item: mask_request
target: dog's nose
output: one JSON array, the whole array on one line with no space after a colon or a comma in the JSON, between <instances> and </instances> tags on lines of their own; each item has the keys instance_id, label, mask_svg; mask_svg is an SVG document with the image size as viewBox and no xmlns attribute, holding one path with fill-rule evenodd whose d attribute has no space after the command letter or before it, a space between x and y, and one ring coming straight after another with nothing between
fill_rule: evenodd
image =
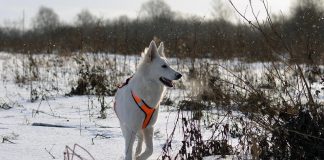
<instances>
[{"instance_id":1,"label":"dog's nose","mask_svg":"<svg viewBox=\"0 0 324 160\"><path fill-rule=\"evenodd\" d=\"M182 76L179 72L178 74L177 72L176 77L177 80L181 78Z\"/></svg>"}]
</instances>

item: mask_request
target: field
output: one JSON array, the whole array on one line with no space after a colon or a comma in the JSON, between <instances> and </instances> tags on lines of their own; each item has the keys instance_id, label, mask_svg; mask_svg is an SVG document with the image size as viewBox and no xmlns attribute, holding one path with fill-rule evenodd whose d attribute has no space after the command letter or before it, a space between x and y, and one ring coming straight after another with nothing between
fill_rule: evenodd
<instances>
[{"instance_id":1,"label":"field","mask_svg":"<svg viewBox=\"0 0 324 160\"><path fill-rule=\"evenodd\" d=\"M71 55L49 54L11 54L0 51L0 141L0 160L7 160L21 159L28 160L61 159L71 156L71 152L67 153L67 147L73 148L74 144L78 144L74 152L84 159L91 159L90 154L95 160L112 159L122 159L124 142L117 118L112 109L114 99L113 97L117 84L122 82L134 72L140 60L140 56L125 56L113 54L107 54L75 53ZM213 159L224 154L228 157L243 158L250 158L256 156L253 152L254 142L244 143L241 136L235 136L233 126L236 126L237 133L242 132L243 124L250 126L250 132L243 137L249 137L250 133L256 134L266 132L261 123L254 125L255 119L249 117L249 113L256 113L264 110L257 105L253 108L254 103L259 101L251 99L239 105L238 101L226 96L248 94L250 89L247 80L262 91L266 97L282 97L287 100L290 94L294 97L300 97L301 104L307 103L308 97L301 82L295 82L295 73L279 62L269 63L249 63L237 59L227 60L195 59L181 59L171 58L170 63L176 69L182 72L185 76L174 88L168 89L154 133L154 152L150 159L161 159L167 155L173 157L181 154L182 143L187 141L189 135L187 122L196 128L202 140L216 140L210 142L218 142L224 139L231 149L211 156L206 155L204 159ZM314 101L321 106L317 111L323 110L324 98L323 66L318 67L321 74L308 75L310 67L305 64L301 65L303 73L307 75ZM280 68L279 72L287 77L288 84L295 85L283 96L274 90L282 83L274 76L268 76L274 65ZM216 81L212 88L208 87L211 80ZM258 117L270 118L270 113ZM189 146L186 152L190 152L193 146ZM197 142L197 138L193 140L188 142ZM172 147L164 146L171 143ZM259 131L253 127L260 127ZM191 70L193 65L196 70ZM247 95L247 99L253 97ZM281 110L276 108L275 112ZM272 102L268 104L272 107Z\"/></svg>"}]
</instances>

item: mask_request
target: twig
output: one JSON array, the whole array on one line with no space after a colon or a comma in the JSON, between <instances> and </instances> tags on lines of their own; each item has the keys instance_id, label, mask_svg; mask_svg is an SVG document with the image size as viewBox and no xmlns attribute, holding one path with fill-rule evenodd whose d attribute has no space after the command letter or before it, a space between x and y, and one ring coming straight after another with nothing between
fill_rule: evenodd
<instances>
[{"instance_id":1,"label":"twig","mask_svg":"<svg viewBox=\"0 0 324 160\"><path fill-rule=\"evenodd\" d=\"M45 148L44 148L46 152L50 155L51 155L52 159L56 159L54 155L48 150ZM52 146L52 148L53 148L53 147ZM52 150L52 149L51 148L51 150Z\"/></svg>"},{"instance_id":2,"label":"twig","mask_svg":"<svg viewBox=\"0 0 324 160\"><path fill-rule=\"evenodd\" d=\"M108 136L106 136L102 134L95 134L97 135L93 138L92 139L92 143L94 146L94 139L100 136L101 137L108 139L112 137Z\"/></svg>"},{"instance_id":3,"label":"twig","mask_svg":"<svg viewBox=\"0 0 324 160\"><path fill-rule=\"evenodd\" d=\"M3 137L2 142L2 143L6 143L4 142L6 141L12 144L17 144L13 142L8 139L9 138Z\"/></svg>"},{"instance_id":4,"label":"twig","mask_svg":"<svg viewBox=\"0 0 324 160\"><path fill-rule=\"evenodd\" d=\"M163 154L168 153L169 149L170 146L171 148L171 144L176 128L177 124L178 124L180 113L180 109L178 109L178 111L176 121L174 125L174 127L170 135L167 139L165 143L162 148L163 152L161 153L157 159L159 159L159 157Z\"/></svg>"},{"instance_id":5,"label":"twig","mask_svg":"<svg viewBox=\"0 0 324 160\"><path fill-rule=\"evenodd\" d=\"M111 126L106 126L95 123L95 126L98 126L100 128L120 128L120 126L115 127Z\"/></svg>"},{"instance_id":6,"label":"twig","mask_svg":"<svg viewBox=\"0 0 324 160\"><path fill-rule=\"evenodd\" d=\"M36 114L40 113L44 113L43 114L51 116L57 118L70 119L67 117L59 116L51 114L41 110L38 110L32 109L32 116L33 118Z\"/></svg>"},{"instance_id":7,"label":"twig","mask_svg":"<svg viewBox=\"0 0 324 160\"><path fill-rule=\"evenodd\" d=\"M92 160L96 160L95 159L90 153L90 152L81 146L77 144L74 144L73 149L72 149L68 146L65 147L66 152L65 150L64 155L64 160L69 160L73 160L74 156L78 157L81 160L88 160L84 158L80 155L76 153L75 154L76 147L80 148L81 149L87 153L90 157ZM70 155L72 155L71 158L72 159L70 159ZM71 154L70 152L71 150Z\"/></svg>"}]
</instances>

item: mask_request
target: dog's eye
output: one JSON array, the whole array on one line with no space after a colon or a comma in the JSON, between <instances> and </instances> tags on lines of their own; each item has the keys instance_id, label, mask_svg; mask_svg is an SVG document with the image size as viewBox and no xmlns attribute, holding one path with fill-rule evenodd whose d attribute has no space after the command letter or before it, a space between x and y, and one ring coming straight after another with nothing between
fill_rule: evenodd
<instances>
[{"instance_id":1,"label":"dog's eye","mask_svg":"<svg viewBox=\"0 0 324 160\"><path fill-rule=\"evenodd\" d=\"M160 66L163 68L167 68L167 65L163 64L165 65Z\"/></svg>"}]
</instances>

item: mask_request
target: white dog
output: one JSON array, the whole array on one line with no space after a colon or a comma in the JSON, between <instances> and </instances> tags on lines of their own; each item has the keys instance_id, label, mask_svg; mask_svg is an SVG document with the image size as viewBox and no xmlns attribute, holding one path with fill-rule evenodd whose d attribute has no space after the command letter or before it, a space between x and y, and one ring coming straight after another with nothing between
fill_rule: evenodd
<instances>
[{"instance_id":1,"label":"white dog","mask_svg":"<svg viewBox=\"0 0 324 160\"><path fill-rule=\"evenodd\" d=\"M159 109L159 105L165 90L165 86L169 87L173 87L173 82L171 81L181 79L182 75L170 67L165 57L163 43L161 42L158 50L154 41L152 41L148 49L146 49L142 57L142 61L134 75L122 86L118 90L115 96L115 104L114 108L118 118L119 118L120 124L125 141L125 160L133 160L133 146L136 135L138 136L138 142L135 153L136 159L144 160L153 154L153 136L154 124L156 123ZM145 151L141 154L143 140L145 141L146 147Z\"/></svg>"}]
</instances>

